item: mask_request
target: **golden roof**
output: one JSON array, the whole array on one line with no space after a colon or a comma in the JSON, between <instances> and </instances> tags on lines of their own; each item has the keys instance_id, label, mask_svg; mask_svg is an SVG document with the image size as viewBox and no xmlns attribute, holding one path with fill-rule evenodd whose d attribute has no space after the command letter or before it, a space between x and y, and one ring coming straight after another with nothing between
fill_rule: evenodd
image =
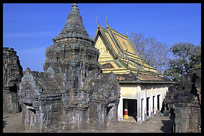
<instances>
[{"instance_id":1,"label":"golden roof","mask_svg":"<svg viewBox=\"0 0 204 136\"><path fill-rule=\"evenodd\" d=\"M140 57L136 49L132 44L128 37L127 36L120 33L113 29L107 24L106 30L105 28L103 28L98 22L98 27L95 34L94 39L96 48L99 49L100 54L99 58L99 62L102 66L102 71L105 73L111 72L111 71L118 74L122 74L131 72L136 73L140 72L149 73L147 72L161 75L156 69L149 65L143 62L143 61Z\"/></svg>"}]
</instances>

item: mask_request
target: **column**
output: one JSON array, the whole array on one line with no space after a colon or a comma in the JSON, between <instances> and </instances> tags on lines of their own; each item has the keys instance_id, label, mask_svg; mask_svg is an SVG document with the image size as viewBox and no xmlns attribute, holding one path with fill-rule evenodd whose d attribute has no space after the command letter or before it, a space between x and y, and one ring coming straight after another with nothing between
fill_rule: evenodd
<instances>
[{"instance_id":1,"label":"column","mask_svg":"<svg viewBox=\"0 0 204 136\"><path fill-rule=\"evenodd\" d=\"M152 116L153 112L153 105L152 94L149 99L149 116Z\"/></svg>"},{"instance_id":2,"label":"column","mask_svg":"<svg viewBox=\"0 0 204 136\"><path fill-rule=\"evenodd\" d=\"M119 101L118 108L118 121L124 120L123 119L123 98L121 96Z\"/></svg>"},{"instance_id":3,"label":"column","mask_svg":"<svg viewBox=\"0 0 204 136\"><path fill-rule=\"evenodd\" d=\"M154 99L155 107L155 114L157 111L157 93L155 93L155 101ZM158 91L157 89L156 91Z\"/></svg>"},{"instance_id":4,"label":"column","mask_svg":"<svg viewBox=\"0 0 204 136\"><path fill-rule=\"evenodd\" d=\"M146 120L147 113L146 109L147 111L146 106L146 95L143 100L143 120Z\"/></svg>"},{"instance_id":5,"label":"column","mask_svg":"<svg viewBox=\"0 0 204 136\"><path fill-rule=\"evenodd\" d=\"M160 100L160 109L161 111L163 100L163 94L161 93L159 98Z\"/></svg>"},{"instance_id":6,"label":"column","mask_svg":"<svg viewBox=\"0 0 204 136\"><path fill-rule=\"evenodd\" d=\"M154 114L156 114L157 108L157 102L155 101L157 101L156 97L158 96L156 95L158 91L157 86L154 91L154 95L153 93L154 99Z\"/></svg>"},{"instance_id":7,"label":"column","mask_svg":"<svg viewBox=\"0 0 204 136\"><path fill-rule=\"evenodd\" d=\"M141 91L141 87L139 84L137 87L137 122L139 123L141 120L141 93L140 95Z\"/></svg>"}]
</instances>

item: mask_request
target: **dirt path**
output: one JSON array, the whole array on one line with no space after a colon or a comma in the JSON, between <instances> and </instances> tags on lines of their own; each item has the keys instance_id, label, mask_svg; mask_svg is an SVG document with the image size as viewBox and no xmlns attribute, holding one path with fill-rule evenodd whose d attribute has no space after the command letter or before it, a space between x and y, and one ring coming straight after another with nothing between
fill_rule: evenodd
<instances>
[{"instance_id":1,"label":"dirt path","mask_svg":"<svg viewBox=\"0 0 204 136\"><path fill-rule=\"evenodd\" d=\"M15 133L20 132L22 131L21 120L22 120L21 117L22 119L21 113L14 113L16 114L9 113L5 113L4 111L3 116L3 133Z\"/></svg>"},{"instance_id":2,"label":"dirt path","mask_svg":"<svg viewBox=\"0 0 204 136\"><path fill-rule=\"evenodd\" d=\"M120 121L109 127L103 131L84 131L81 133L85 132L100 133L104 133L108 132L113 133L170 133L171 131L172 122L170 120L168 116L165 116L161 117L160 114L155 114L154 117L151 117L146 120L148 121L144 121L139 124L137 123L124 121ZM22 132L21 123L21 113L14 114L4 113L3 116L3 132L6 133L10 133L14 132L15 133ZM69 132L73 132L75 131L71 131Z\"/></svg>"}]
</instances>

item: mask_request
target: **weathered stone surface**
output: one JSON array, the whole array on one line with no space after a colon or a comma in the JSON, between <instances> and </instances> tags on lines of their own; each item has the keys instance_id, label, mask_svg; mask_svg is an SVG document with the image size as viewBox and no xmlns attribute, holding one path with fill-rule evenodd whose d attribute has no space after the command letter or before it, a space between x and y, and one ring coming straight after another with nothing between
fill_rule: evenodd
<instances>
[{"instance_id":1,"label":"weathered stone surface","mask_svg":"<svg viewBox=\"0 0 204 136\"><path fill-rule=\"evenodd\" d=\"M8 112L10 112L15 113L20 111L20 105L18 104L18 100L17 95L18 85L21 79L22 75L22 67L21 67L19 58L13 48L4 47L3 50L3 111Z\"/></svg>"},{"instance_id":2,"label":"weathered stone surface","mask_svg":"<svg viewBox=\"0 0 204 136\"><path fill-rule=\"evenodd\" d=\"M98 61L99 52L93 45L93 40L88 35L83 26L82 21L77 4L73 4L65 25L62 31L57 37L53 39L54 43L53 45L48 47L45 52L46 58L44 65L44 72L35 72L27 68L20 84L20 88L18 93L20 102L22 106L22 114L23 128L26 129L35 130L39 132L63 132L71 130L94 129L103 129L108 125L117 120L117 111L120 95L120 87L118 81L113 73L105 74L101 74L101 67Z\"/></svg>"},{"instance_id":3,"label":"weathered stone surface","mask_svg":"<svg viewBox=\"0 0 204 136\"><path fill-rule=\"evenodd\" d=\"M195 103L178 103L176 104L175 105L175 127L175 132L178 133L196 133L201 132L201 110L200 105L199 105Z\"/></svg>"},{"instance_id":4,"label":"weathered stone surface","mask_svg":"<svg viewBox=\"0 0 204 136\"><path fill-rule=\"evenodd\" d=\"M89 35L87 33L83 25L82 21L82 17L80 15L79 9L77 4L72 4L72 7L70 12L67 18L67 20L65 25L63 29L59 35L53 39L54 42L68 38L79 38L84 40L87 41L93 42L93 41Z\"/></svg>"},{"instance_id":5,"label":"weathered stone surface","mask_svg":"<svg viewBox=\"0 0 204 136\"><path fill-rule=\"evenodd\" d=\"M52 78L50 74L41 72L41 73L33 71L32 71L28 68L27 68L20 84L19 85L19 90L18 94L19 98L19 103L21 104L22 108L23 129L33 129L42 132L40 131L45 131L49 132L56 131L54 130L59 129L60 125L62 111L61 96L62 98L61 91L61 90L65 89L63 88L62 79L60 83L60 78L61 74L55 75L55 78Z\"/></svg>"},{"instance_id":6,"label":"weathered stone surface","mask_svg":"<svg viewBox=\"0 0 204 136\"><path fill-rule=\"evenodd\" d=\"M180 83L174 86L170 87L163 104L164 106L164 113L170 112L172 116L172 120L175 122L174 127L174 132L181 133L201 132L201 70L198 70L193 73L186 74L183 78L183 82Z\"/></svg>"}]
</instances>

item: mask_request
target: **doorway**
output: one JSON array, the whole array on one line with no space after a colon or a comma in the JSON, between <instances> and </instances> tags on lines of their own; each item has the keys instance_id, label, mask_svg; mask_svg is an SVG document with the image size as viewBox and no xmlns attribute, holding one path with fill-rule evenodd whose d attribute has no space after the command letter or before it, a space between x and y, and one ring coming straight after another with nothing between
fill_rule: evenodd
<instances>
[{"instance_id":1,"label":"doorway","mask_svg":"<svg viewBox=\"0 0 204 136\"><path fill-rule=\"evenodd\" d=\"M146 100L146 108L147 116L150 116L149 111L149 98L151 97L147 97Z\"/></svg>"},{"instance_id":2,"label":"doorway","mask_svg":"<svg viewBox=\"0 0 204 136\"><path fill-rule=\"evenodd\" d=\"M160 110L160 95L157 95L157 110Z\"/></svg>"},{"instance_id":3,"label":"doorway","mask_svg":"<svg viewBox=\"0 0 204 136\"><path fill-rule=\"evenodd\" d=\"M154 104L155 100L155 96L153 96L153 114L155 110L155 105Z\"/></svg>"},{"instance_id":4,"label":"doorway","mask_svg":"<svg viewBox=\"0 0 204 136\"><path fill-rule=\"evenodd\" d=\"M124 112L126 108L128 111L128 116L129 116L133 117L137 122L137 100L135 99L123 99L123 117L125 114Z\"/></svg>"}]
</instances>

